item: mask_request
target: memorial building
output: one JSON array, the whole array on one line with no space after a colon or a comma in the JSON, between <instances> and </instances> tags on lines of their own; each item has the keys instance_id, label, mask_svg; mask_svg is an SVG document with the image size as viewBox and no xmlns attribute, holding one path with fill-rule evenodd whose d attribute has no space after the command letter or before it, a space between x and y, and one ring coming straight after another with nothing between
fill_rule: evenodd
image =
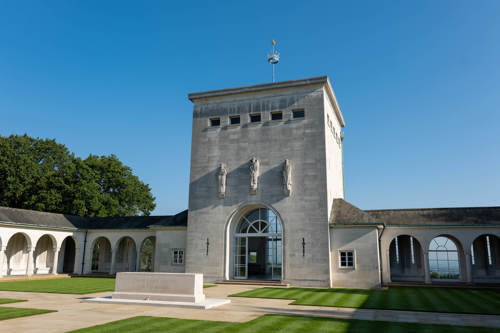
<instances>
[{"instance_id":1,"label":"memorial building","mask_svg":"<svg viewBox=\"0 0 500 333\"><path fill-rule=\"evenodd\" d=\"M188 210L173 216L147 216L108 218L89 218L0 207L0 276L67 273L82 274L146 271L203 273L205 282L236 280L269 280L301 286L375 288L394 282L489 284L500 283L500 207L374 210L362 210L344 200L343 128L346 124L329 80L326 76L196 93L188 95L194 105L193 116L189 199Z\"/></svg>"}]
</instances>

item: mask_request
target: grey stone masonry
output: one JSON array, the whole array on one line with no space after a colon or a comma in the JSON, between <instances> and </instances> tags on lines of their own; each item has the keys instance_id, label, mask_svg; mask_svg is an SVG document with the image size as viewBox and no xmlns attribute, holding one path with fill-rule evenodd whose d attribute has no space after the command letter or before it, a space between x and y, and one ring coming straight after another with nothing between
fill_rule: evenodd
<instances>
[{"instance_id":1,"label":"grey stone masonry","mask_svg":"<svg viewBox=\"0 0 500 333\"><path fill-rule=\"evenodd\" d=\"M231 231L243 213L258 207L269 207L280 217L283 228L283 261L282 280L298 285L325 286L330 285L330 246L328 221L333 200L328 193L343 193L342 175L330 175L327 166L327 159L341 167L341 154L327 152L327 110L334 110L328 119L334 119L337 128L343 127L344 123L327 76L307 79L190 94L189 99L194 102L192 137L186 264L186 272L203 273L207 281L233 278L233 238ZM283 170L286 159L293 165L293 190L288 197L283 190ZM259 162L258 186L255 193L251 191L250 161L254 156ZM222 162L227 169L225 195L219 195L219 170ZM282 112L282 119L271 121L271 112ZM239 124L231 124L231 116L240 116ZM261 115L260 121L252 122L251 115ZM302 243L303 237L305 242L305 252Z\"/></svg>"}]
</instances>

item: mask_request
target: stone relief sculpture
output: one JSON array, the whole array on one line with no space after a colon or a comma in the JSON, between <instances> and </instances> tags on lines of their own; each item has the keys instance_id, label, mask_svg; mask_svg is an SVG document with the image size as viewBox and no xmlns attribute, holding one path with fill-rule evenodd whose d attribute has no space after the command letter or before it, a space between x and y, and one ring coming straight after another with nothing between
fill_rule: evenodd
<instances>
[{"instance_id":1,"label":"stone relief sculpture","mask_svg":"<svg viewBox=\"0 0 500 333\"><path fill-rule=\"evenodd\" d=\"M258 185L258 179L259 175L260 163L255 157L252 157L250 161L250 190L251 194L256 194L257 189Z\"/></svg>"},{"instance_id":2,"label":"stone relief sculpture","mask_svg":"<svg viewBox=\"0 0 500 333\"><path fill-rule=\"evenodd\" d=\"M282 183L285 196L290 196L292 191L292 168L291 161L287 159L286 158L284 165L283 164L282 177Z\"/></svg>"},{"instance_id":3,"label":"stone relief sculpture","mask_svg":"<svg viewBox=\"0 0 500 333\"><path fill-rule=\"evenodd\" d=\"M220 163L217 175L218 177L218 192L219 198L223 199L225 197L226 187L226 183L227 171L226 167L224 163Z\"/></svg>"}]
</instances>

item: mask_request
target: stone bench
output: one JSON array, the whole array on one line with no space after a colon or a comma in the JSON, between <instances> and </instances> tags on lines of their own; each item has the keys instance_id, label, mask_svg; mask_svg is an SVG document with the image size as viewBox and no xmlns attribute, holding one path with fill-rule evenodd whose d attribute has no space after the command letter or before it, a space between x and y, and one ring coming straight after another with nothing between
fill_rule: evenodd
<instances>
[{"instance_id":1,"label":"stone bench","mask_svg":"<svg viewBox=\"0 0 500 333\"><path fill-rule=\"evenodd\" d=\"M115 292L112 295L112 299L121 299L138 300L155 301L186 302L197 303L205 301L205 296L203 293L203 275L194 273L165 273L143 272L121 272L116 274Z\"/></svg>"}]
</instances>

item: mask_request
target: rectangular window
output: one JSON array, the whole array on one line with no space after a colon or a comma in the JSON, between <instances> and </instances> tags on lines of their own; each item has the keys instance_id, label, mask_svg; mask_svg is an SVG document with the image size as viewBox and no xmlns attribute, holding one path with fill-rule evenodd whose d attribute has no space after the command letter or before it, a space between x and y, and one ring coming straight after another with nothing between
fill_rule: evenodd
<instances>
[{"instance_id":1,"label":"rectangular window","mask_svg":"<svg viewBox=\"0 0 500 333\"><path fill-rule=\"evenodd\" d=\"M239 125L240 123L240 116L238 115L234 116L230 116L230 124L233 125Z\"/></svg>"},{"instance_id":2,"label":"rectangular window","mask_svg":"<svg viewBox=\"0 0 500 333\"><path fill-rule=\"evenodd\" d=\"M354 251L350 250L341 250L343 251L339 251L339 264L340 268L354 268Z\"/></svg>"},{"instance_id":3,"label":"rectangular window","mask_svg":"<svg viewBox=\"0 0 500 333\"><path fill-rule=\"evenodd\" d=\"M304 118L305 116L305 111L302 109L298 110L294 110L292 111L293 115L293 119L297 119Z\"/></svg>"},{"instance_id":4,"label":"rectangular window","mask_svg":"<svg viewBox=\"0 0 500 333\"><path fill-rule=\"evenodd\" d=\"M218 117L214 118L210 118L210 126L213 127L219 127L220 125L220 118Z\"/></svg>"},{"instance_id":5,"label":"rectangular window","mask_svg":"<svg viewBox=\"0 0 500 333\"><path fill-rule=\"evenodd\" d=\"M175 249L172 249L172 264L178 265L179 264L184 264L184 249L177 248L173 248Z\"/></svg>"},{"instance_id":6,"label":"rectangular window","mask_svg":"<svg viewBox=\"0 0 500 333\"><path fill-rule=\"evenodd\" d=\"M283 113L280 111L276 112L271 112L271 120L282 120L283 118Z\"/></svg>"},{"instance_id":7,"label":"rectangular window","mask_svg":"<svg viewBox=\"0 0 500 333\"><path fill-rule=\"evenodd\" d=\"M261 114L259 113L257 114L250 114L250 120L252 123L256 123L261 122Z\"/></svg>"}]
</instances>

